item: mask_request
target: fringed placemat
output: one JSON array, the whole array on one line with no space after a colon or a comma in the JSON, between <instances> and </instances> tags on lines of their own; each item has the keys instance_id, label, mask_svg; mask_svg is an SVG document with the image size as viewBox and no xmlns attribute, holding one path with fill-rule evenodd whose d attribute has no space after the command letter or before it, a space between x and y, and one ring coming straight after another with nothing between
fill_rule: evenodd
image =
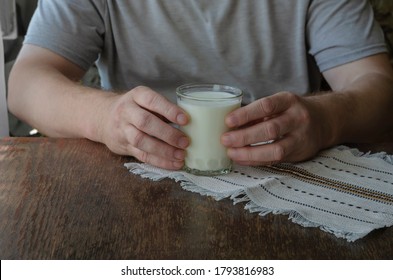
<instances>
[{"instance_id":1,"label":"fringed placemat","mask_svg":"<svg viewBox=\"0 0 393 280\"><path fill-rule=\"evenodd\" d=\"M354 241L363 237L375 229L392 226L393 222L393 156L384 153L374 154L364 154L354 149L341 146L320 152L313 160L295 164L284 163L266 167L248 167L235 165L232 173L223 176L209 177L197 176L181 171L169 171L146 164L128 163L124 165L133 173L152 180L160 180L166 178L171 178L180 183L185 190L211 196L218 200L226 198L232 199L234 203L245 202L245 208L252 212L257 212L261 215L274 214L286 214L294 222L306 227L317 227L349 241Z\"/></svg>"}]
</instances>

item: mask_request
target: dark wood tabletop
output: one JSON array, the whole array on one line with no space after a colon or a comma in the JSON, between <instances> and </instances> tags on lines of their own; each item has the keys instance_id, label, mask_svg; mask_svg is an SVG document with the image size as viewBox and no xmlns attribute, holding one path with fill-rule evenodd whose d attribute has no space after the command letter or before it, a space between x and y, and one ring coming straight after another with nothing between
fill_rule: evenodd
<instances>
[{"instance_id":1,"label":"dark wood tabletop","mask_svg":"<svg viewBox=\"0 0 393 280\"><path fill-rule=\"evenodd\" d=\"M351 243L316 228L305 228L293 223L284 215L268 215L263 217L245 210L242 204L234 205L228 198L217 202L212 198L183 190L179 184L168 179L156 183L132 174L122 165L135 159L113 154L103 145L86 140L75 139L27 138L5 138L0 140L0 259L7 259L147 259L226 259L302 259L393 259L393 228L380 229L357 241ZM371 150L393 153L393 142L371 146ZM362 150L368 150L368 146L362 145Z\"/></svg>"}]
</instances>

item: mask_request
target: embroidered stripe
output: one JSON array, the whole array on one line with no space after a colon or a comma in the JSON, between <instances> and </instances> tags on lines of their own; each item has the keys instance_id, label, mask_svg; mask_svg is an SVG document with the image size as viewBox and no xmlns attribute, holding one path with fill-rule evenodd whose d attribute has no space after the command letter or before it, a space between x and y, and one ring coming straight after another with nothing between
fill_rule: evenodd
<instances>
[{"instance_id":1,"label":"embroidered stripe","mask_svg":"<svg viewBox=\"0 0 393 280\"><path fill-rule=\"evenodd\" d=\"M279 196L278 195L271 192L265 187L266 186L261 185L260 186L264 191L277 198L285 201L297 204L323 212L349 219L354 220L365 223L370 224L375 224L374 222L360 219L347 215L341 214L330 210L324 209L314 206L296 201L286 198Z\"/></svg>"},{"instance_id":2,"label":"embroidered stripe","mask_svg":"<svg viewBox=\"0 0 393 280\"><path fill-rule=\"evenodd\" d=\"M363 169L372 171L378 173L384 174L387 175L392 175L393 177L393 173L376 169L372 168L357 164L353 164L353 163L346 162L338 158L333 156L333 157L321 154L321 155L318 156L321 158L328 159L332 159L342 164L349 165L347 166L355 167Z\"/></svg>"},{"instance_id":3,"label":"embroidered stripe","mask_svg":"<svg viewBox=\"0 0 393 280\"><path fill-rule=\"evenodd\" d=\"M318 185L327 186L336 190L339 191L370 199L384 203L393 204L393 196L380 192L369 189L364 188L346 183L318 176L307 171L290 165L282 164L266 167L260 167L263 169L272 170L280 172L280 173L289 174L295 177L303 179L305 181L313 184L318 183Z\"/></svg>"}]
</instances>

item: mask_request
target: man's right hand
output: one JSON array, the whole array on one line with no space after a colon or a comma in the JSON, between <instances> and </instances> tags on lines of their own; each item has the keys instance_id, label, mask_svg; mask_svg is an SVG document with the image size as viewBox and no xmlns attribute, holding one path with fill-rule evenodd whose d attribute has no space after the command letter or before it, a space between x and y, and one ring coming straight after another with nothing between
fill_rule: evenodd
<instances>
[{"instance_id":1,"label":"man's right hand","mask_svg":"<svg viewBox=\"0 0 393 280\"><path fill-rule=\"evenodd\" d=\"M109 109L103 119L101 134L101 142L105 143L110 150L118 154L127 155L131 155L139 160L162 168L175 170L180 168L184 165L185 151L184 149L189 145L189 141L186 135L169 123L184 125L188 122L187 115L179 107L169 101L161 95L147 87L140 86L133 89L125 94L110 97Z\"/></svg>"}]
</instances>

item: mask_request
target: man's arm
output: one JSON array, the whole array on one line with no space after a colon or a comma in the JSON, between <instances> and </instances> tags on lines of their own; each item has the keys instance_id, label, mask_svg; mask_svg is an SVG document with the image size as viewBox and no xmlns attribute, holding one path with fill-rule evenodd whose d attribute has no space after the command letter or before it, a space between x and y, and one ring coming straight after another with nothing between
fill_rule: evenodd
<instances>
[{"instance_id":1,"label":"man's arm","mask_svg":"<svg viewBox=\"0 0 393 280\"><path fill-rule=\"evenodd\" d=\"M14 66L9 79L9 96L8 101L10 110L18 117L35 127L41 132L51 137L81 137L104 143L115 153L134 156L140 160L158 166L169 169L179 169L184 163L185 153L184 149L188 144L188 140L183 133L171 126L161 119L165 119L183 126L187 121L187 117L181 109L147 87L138 87L124 94L117 94L82 86L79 82L85 72L81 68L62 57L48 50L31 45L24 45Z\"/></svg>"},{"instance_id":2,"label":"man's arm","mask_svg":"<svg viewBox=\"0 0 393 280\"><path fill-rule=\"evenodd\" d=\"M84 71L80 68L62 57L55 54L50 51L31 45L24 45L12 69L9 80L9 93L8 100L9 108L16 116L37 128L43 133L49 136L60 137L82 137L95 138L95 123L93 113L97 110L96 106L86 106L87 103L99 103L101 99L105 100L105 96L97 91L84 88L79 84L79 80L83 77ZM91 99L89 102L84 101L81 97L86 100ZM100 98L94 97L98 94ZM89 110L94 111L89 114Z\"/></svg>"},{"instance_id":3,"label":"man's arm","mask_svg":"<svg viewBox=\"0 0 393 280\"><path fill-rule=\"evenodd\" d=\"M306 160L313 156L320 150L340 143L373 141L381 138L388 133L393 130L393 119L391 115L393 106L393 71L386 54L379 54L331 69L323 73L326 79L332 88L334 92L315 94L310 96L300 97L288 92L279 93L256 101L227 115L226 123L232 128L239 128L223 135L222 141L228 148L229 156L238 163L248 165L266 165L286 161L293 162ZM251 144L272 140L275 142L264 145L250 146Z\"/></svg>"},{"instance_id":4,"label":"man's arm","mask_svg":"<svg viewBox=\"0 0 393 280\"><path fill-rule=\"evenodd\" d=\"M328 70L323 75L331 87L334 94L330 99L330 115L335 118L336 130L334 134L333 144L342 143L372 142L382 140L393 131L393 71L387 54L380 54L365 58L361 60ZM329 109L328 105L325 109Z\"/></svg>"}]
</instances>

